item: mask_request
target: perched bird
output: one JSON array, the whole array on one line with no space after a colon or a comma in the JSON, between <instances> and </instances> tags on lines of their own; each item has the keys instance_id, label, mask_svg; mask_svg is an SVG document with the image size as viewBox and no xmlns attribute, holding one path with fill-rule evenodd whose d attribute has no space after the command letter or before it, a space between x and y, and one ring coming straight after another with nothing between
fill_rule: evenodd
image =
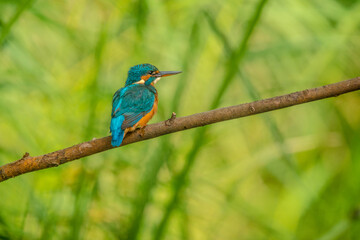
<instances>
[{"instance_id":1,"label":"perched bird","mask_svg":"<svg viewBox=\"0 0 360 240\"><path fill-rule=\"evenodd\" d=\"M154 86L160 79L160 78L180 73L179 71L160 71L154 66L150 64L140 64L130 68L126 82L124 87L115 92L112 103L112 108L110 130L112 134L112 139L111 144L115 147L121 144L126 133L133 131L138 127L144 127L157 111L158 99L157 91Z\"/></svg>"}]
</instances>

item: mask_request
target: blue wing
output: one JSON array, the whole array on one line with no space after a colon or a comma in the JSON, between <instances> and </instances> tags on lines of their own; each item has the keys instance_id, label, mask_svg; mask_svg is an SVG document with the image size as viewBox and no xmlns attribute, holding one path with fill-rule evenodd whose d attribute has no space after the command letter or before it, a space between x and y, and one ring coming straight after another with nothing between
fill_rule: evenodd
<instances>
[{"instance_id":1,"label":"blue wing","mask_svg":"<svg viewBox=\"0 0 360 240\"><path fill-rule=\"evenodd\" d=\"M153 90L146 86L138 84L134 84L120 89L114 94L113 98L112 115L112 119L110 129L112 133L114 142L118 147L121 144L125 129L133 126L144 116L151 111L154 104L155 98L154 90ZM118 135L122 135L120 140L120 136L116 136L114 141L114 135Z\"/></svg>"}]
</instances>

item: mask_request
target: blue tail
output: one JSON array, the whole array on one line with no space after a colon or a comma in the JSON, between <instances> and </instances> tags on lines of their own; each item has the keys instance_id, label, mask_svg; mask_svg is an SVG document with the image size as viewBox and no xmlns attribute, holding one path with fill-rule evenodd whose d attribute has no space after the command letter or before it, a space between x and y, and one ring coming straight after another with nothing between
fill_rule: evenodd
<instances>
[{"instance_id":1,"label":"blue tail","mask_svg":"<svg viewBox=\"0 0 360 240\"><path fill-rule=\"evenodd\" d=\"M122 116L116 117L111 119L110 131L112 132L112 139L111 143L113 147L117 147L120 146L123 140L124 136L124 131L121 127L122 124L125 119L125 117L121 115Z\"/></svg>"}]
</instances>

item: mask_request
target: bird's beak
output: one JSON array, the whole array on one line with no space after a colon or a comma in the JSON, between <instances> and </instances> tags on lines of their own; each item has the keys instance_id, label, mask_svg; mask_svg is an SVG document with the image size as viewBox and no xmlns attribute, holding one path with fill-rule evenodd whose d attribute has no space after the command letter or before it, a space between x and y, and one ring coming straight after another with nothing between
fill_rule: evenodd
<instances>
[{"instance_id":1,"label":"bird's beak","mask_svg":"<svg viewBox=\"0 0 360 240\"><path fill-rule=\"evenodd\" d=\"M157 75L157 77L164 77L173 75L181 73L181 71L160 71Z\"/></svg>"}]
</instances>

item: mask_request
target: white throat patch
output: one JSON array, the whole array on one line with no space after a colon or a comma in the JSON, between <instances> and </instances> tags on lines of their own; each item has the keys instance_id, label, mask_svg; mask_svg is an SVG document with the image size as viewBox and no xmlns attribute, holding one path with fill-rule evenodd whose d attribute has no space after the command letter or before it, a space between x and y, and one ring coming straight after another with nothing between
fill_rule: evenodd
<instances>
[{"instance_id":1,"label":"white throat patch","mask_svg":"<svg viewBox=\"0 0 360 240\"><path fill-rule=\"evenodd\" d=\"M135 84L144 84L145 82L145 81L141 79L141 80L134 83Z\"/></svg>"},{"instance_id":2,"label":"white throat patch","mask_svg":"<svg viewBox=\"0 0 360 240\"><path fill-rule=\"evenodd\" d=\"M160 77L159 77L154 80L154 84L155 84L162 78Z\"/></svg>"}]
</instances>

